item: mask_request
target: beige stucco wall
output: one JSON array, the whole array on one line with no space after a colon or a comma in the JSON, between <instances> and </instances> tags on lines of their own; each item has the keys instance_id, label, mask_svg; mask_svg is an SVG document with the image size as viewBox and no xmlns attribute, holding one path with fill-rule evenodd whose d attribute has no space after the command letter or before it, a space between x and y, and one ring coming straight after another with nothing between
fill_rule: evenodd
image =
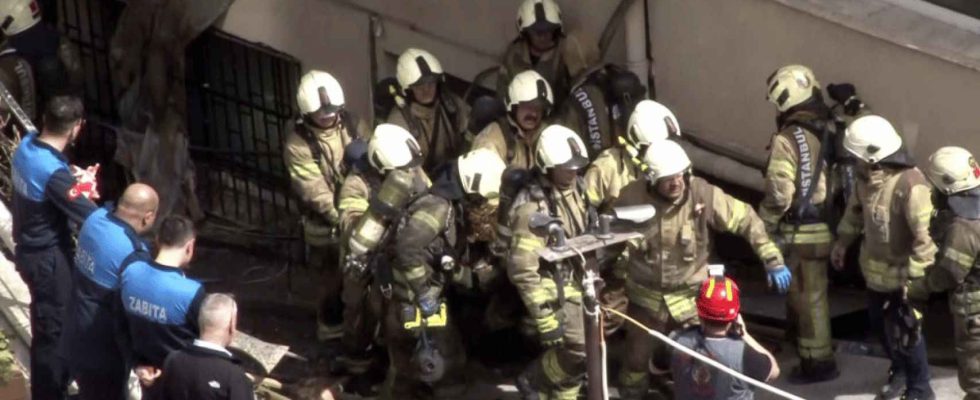
<instances>
[{"instance_id":1,"label":"beige stucco wall","mask_svg":"<svg viewBox=\"0 0 980 400\"><path fill-rule=\"evenodd\" d=\"M496 57L516 35L515 16L520 0L475 1L471 0L236 0L227 13L217 24L220 29L252 41L264 43L301 60L304 70L314 68L324 69L336 75L344 88L348 104L361 115L370 115L370 79L369 22L371 13L379 15L384 28L377 42L380 53L397 54L410 45L429 49L440 59L447 71L469 80L479 71L492 65ZM581 30L596 40L619 1L609 0L559 0L567 26ZM625 51L621 39L612 46L609 59L623 62ZM382 61L380 68L391 67Z\"/></svg>"},{"instance_id":2,"label":"beige stucco wall","mask_svg":"<svg viewBox=\"0 0 980 400\"><path fill-rule=\"evenodd\" d=\"M913 149L920 162L939 146L954 144L966 147L975 153L980 147L980 73L920 52L872 37L772 0L652 0L650 13L658 98L673 109L685 130L691 129L713 140L734 144L764 157L765 147L774 128L775 108L765 100L765 80L774 69L788 63L801 63L812 67L822 84L847 81L856 84L861 95L879 113L888 118L916 142Z\"/></svg>"}]
</instances>

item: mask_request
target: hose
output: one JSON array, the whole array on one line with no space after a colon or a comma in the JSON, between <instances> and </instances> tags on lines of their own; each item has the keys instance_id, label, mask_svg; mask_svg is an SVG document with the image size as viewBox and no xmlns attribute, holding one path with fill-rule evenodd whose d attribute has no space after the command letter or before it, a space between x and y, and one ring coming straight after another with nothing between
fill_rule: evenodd
<instances>
[{"instance_id":1,"label":"hose","mask_svg":"<svg viewBox=\"0 0 980 400\"><path fill-rule=\"evenodd\" d=\"M761 389L786 399L797 400L804 400L803 398L792 394L747 376L695 351L672 340L665 335L648 327L623 313L611 308L602 307L603 310L612 313L621 317L625 320L646 331L652 336L665 343L671 347L703 362L725 373L733 376Z\"/></svg>"}]
</instances>

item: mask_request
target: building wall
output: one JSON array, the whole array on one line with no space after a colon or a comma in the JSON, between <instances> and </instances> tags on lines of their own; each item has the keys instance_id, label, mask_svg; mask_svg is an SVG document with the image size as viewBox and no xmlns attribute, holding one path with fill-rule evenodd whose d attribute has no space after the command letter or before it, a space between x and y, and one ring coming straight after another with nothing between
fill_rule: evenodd
<instances>
[{"instance_id":1,"label":"building wall","mask_svg":"<svg viewBox=\"0 0 980 400\"><path fill-rule=\"evenodd\" d=\"M515 17L520 0L473 1L469 0L236 0L223 18L216 24L218 28L251 41L264 43L301 60L304 70L319 68L335 74L344 88L349 106L361 115L369 116L371 83L370 20L372 14L379 15L382 29L377 41L381 74L392 69L390 59L409 46L423 47L433 52L441 61L447 71L465 79L470 79L478 72L492 65L516 34ZM597 39L619 1L607 0L559 0L567 25ZM611 47L609 60L623 61L625 52L621 39Z\"/></svg>"},{"instance_id":2,"label":"building wall","mask_svg":"<svg viewBox=\"0 0 980 400\"><path fill-rule=\"evenodd\" d=\"M980 72L886 41L869 36L841 25L792 8L774 0L652 0L649 14L659 99L673 109L685 130L762 157L774 126L775 108L765 100L765 79L777 68L790 62L811 66L821 83L852 82L857 86L859 94L880 114L891 120L907 138L920 163L939 146L957 144L976 152L980 147L977 136L980 131Z\"/></svg>"}]
</instances>

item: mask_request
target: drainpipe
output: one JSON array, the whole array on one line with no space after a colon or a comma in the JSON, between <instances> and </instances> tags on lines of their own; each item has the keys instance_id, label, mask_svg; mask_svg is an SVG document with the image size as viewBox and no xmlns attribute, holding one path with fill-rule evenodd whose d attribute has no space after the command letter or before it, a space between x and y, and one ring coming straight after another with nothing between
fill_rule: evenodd
<instances>
[{"instance_id":1,"label":"drainpipe","mask_svg":"<svg viewBox=\"0 0 980 400\"><path fill-rule=\"evenodd\" d=\"M652 64L649 49L649 33L647 27L647 17L646 6L647 0L641 0L631 2L624 18L627 58L627 68L632 72L642 79L646 79L647 87L650 88L649 92L651 98L655 98Z\"/></svg>"}]
</instances>

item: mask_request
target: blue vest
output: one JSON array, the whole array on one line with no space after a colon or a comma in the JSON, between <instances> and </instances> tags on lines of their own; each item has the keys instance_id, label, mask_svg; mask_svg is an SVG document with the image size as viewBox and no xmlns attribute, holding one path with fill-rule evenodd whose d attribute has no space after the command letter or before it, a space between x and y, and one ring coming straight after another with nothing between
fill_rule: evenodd
<instances>
[{"instance_id":1,"label":"blue vest","mask_svg":"<svg viewBox=\"0 0 980 400\"><path fill-rule=\"evenodd\" d=\"M75 259L72 294L67 307L64 330L61 337L60 352L73 369L96 370L108 369L125 361L128 345L118 293L121 270L135 260L149 260L149 247L130 226L113 215L108 208L99 208L88 217L80 230Z\"/></svg>"},{"instance_id":2,"label":"blue vest","mask_svg":"<svg viewBox=\"0 0 980 400\"><path fill-rule=\"evenodd\" d=\"M122 275L120 295L129 326L130 337L136 363L161 367L168 353L188 347L198 335L197 319L204 292L202 284L185 277L181 269L160 265L153 261L135 261L126 268Z\"/></svg>"}]
</instances>

